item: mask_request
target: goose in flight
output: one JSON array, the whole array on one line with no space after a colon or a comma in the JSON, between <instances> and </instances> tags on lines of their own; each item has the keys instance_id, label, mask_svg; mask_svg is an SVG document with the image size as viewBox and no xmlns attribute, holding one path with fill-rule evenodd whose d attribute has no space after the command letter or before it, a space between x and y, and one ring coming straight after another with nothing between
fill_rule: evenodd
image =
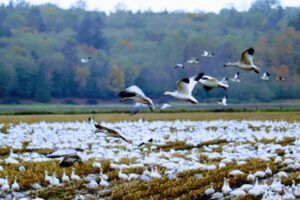
<instances>
[{"instance_id":1,"label":"goose in flight","mask_svg":"<svg viewBox=\"0 0 300 200\"><path fill-rule=\"evenodd\" d=\"M172 106L168 103L163 103L160 109L160 110L164 110L171 107Z\"/></svg>"},{"instance_id":2,"label":"goose in flight","mask_svg":"<svg viewBox=\"0 0 300 200\"><path fill-rule=\"evenodd\" d=\"M178 99L191 102L193 104L197 104L198 102L192 95L192 91L199 81L199 80L203 75L204 77L204 73L199 73L199 74L189 78L184 78L179 81L177 81L176 86L177 86L177 90L172 92L168 91L164 92L164 96L171 96L177 99Z\"/></svg>"},{"instance_id":3,"label":"goose in flight","mask_svg":"<svg viewBox=\"0 0 300 200\"><path fill-rule=\"evenodd\" d=\"M220 87L221 88L227 90L228 86L229 87L228 85L223 83L224 82L219 81L215 78L207 75L203 75L200 79L199 81L202 85L203 84L205 90L208 91L214 88Z\"/></svg>"},{"instance_id":4,"label":"goose in flight","mask_svg":"<svg viewBox=\"0 0 300 200\"><path fill-rule=\"evenodd\" d=\"M224 77L221 81L223 83L227 85L228 85L228 77Z\"/></svg>"},{"instance_id":5,"label":"goose in flight","mask_svg":"<svg viewBox=\"0 0 300 200\"><path fill-rule=\"evenodd\" d=\"M279 76L278 75L277 80L282 81L286 80L285 79L283 76Z\"/></svg>"},{"instance_id":6,"label":"goose in flight","mask_svg":"<svg viewBox=\"0 0 300 200\"><path fill-rule=\"evenodd\" d=\"M227 106L227 95L225 95L221 100L220 99L218 103L224 106Z\"/></svg>"},{"instance_id":7,"label":"goose in flight","mask_svg":"<svg viewBox=\"0 0 300 200\"><path fill-rule=\"evenodd\" d=\"M270 78L270 74L267 72L263 73L263 76L259 78L261 78L263 80L269 80Z\"/></svg>"},{"instance_id":8,"label":"goose in flight","mask_svg":"<svg viewBox=\"0 0 300 200\"><path fill-rule=\"evenodd\" d=\"M250 47L250 48L241 53L241 59L238 61L234 63L228 62L230 63L225 64L224 67L231 66L237 67L237 68L248 71L252 71L252 70L257 73L261 72L260 71L260 68L256 67L253 63L254 48L252 47Z\"/></svg>"},{"instance_id":9,"label":"goose in flight","mask_svg":"<svg viewBox=\"0 0 300 200\"><path fill-rule=\"evenodd\" d=\"M199 64L199 59L197 58L191 58L187 60L187 63L192 64Z\"/></svg>"},{"instance_id":10,"label":"goose in flight","mask_svg":"<svg viewBox=\"0 0 300 200\"><path fill-rule=\"evenodd\" d=\"M118 94L120 98L120 102L123 102L128 100L132 100L136 102L136 103L131 112L132 116L133 115L139 112L143 107L148 106L148 107L152 112L155 107L151 99L147 97L144 93L138 86L134 85L123 90Z\"/></svg>"},{"instance_id":11,"label":"goose in flight","mask_svg":"<svg viewBox=\"0 0 300 200\"><path fill-rule=\"evenodd\" d=\"M152 143L153 142L153 138L152 138L148 139L148 140L143 142L138 145L138 147L140 147L146 144Z\"/></svg>"},{"instance_id":12,"label":"goose in flight","mask_svg":"<svg viewBox=\"0 0 300 200\"><path fill-rule=\"evenodd\" d=\"M176 69L180 68L183 69L184 69L184 65L179 63L178 63L173 67Z\"/></svg>"},{"instance_id":13,"label":"goose in flight","mask_svg":"<svg viewBox=\"0 0 300 200\"><path fill-rule=\"evenodd\" d=\"M205 57L213 57L215 54L213 52L203 51L202 56Z\"/></svg>"},{"instance_id":14,"label":"goose in flight","mask_svg":"<svg viewBox=\"0 0 300 200\"><path fill-rule=\"evenodd\" d=\"M76 155L67 155L69 156L64 156L64 158L59 162L59 166L62 167L68 167L73 166L76 162L81 165L83 164L83 162L80 156Z\"/></svg>"},{"instance_id":15,"label":"goose in flight","mask_svg":"<svg viewBox=\"0 0 300 200\"><path fill-rule=\"evenodd\" d=\"M89 56L86 58L81 58L81 63L85 63L85 64L89 62L91 59L91 57Z\"/></svg>"},{"instance_id":16,"label":"goose in flight","mask_svg":"<svg viewBox=\"0 0 300 200\"><path fill-rule=\"evenodd\" d=\"M100 133L98 132L104 133L109 136L111 136L109 137L119 138L127 142L129 141L120 134L120 133L115 130L108 128L98 124L95 124L96 129L95 133Z\"/></svg>"},{"instance_id":17,"label":"goose in flight","mask_svg":"<svg viewBox=\"0 0 300 200\"><path fill-rule=\"evenodd\" d=\"M238 71L231 80L233 82L240 82L240 76Z\"/></svg>"}]
</instances>

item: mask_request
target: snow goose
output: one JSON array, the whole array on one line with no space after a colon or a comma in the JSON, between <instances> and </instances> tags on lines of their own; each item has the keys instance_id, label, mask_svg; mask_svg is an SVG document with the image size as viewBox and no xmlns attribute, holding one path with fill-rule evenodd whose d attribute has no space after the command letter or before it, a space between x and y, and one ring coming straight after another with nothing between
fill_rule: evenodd
<instances>
[{"instance_id":1,"label":"snow goose","mask_svg":"<svg viewBox=\"0 0 300 200\"><path fill-rule=\"evenodd\" d=\"M249 195L257 197L258 196L262 195L264 193L265 189L264 187L258 184L258 179L256 176L256 180L254 185L248 192Z\"/></svg>"},{"instance_id":2,"label":"snow goose","mask_svg":"<svg viewBox=\"0 0 300 200\"><path fill-rule=\"evenodd\" d=\"M239 189L236 189L230 192L230 198L233 199L239 199L246 196L246 192L241 189L237 188Z\"/></svg>"},{"instance_id":3,"label":"snow goose","mask_svg":"<svg viewBox=\"0 0 300 200\"><path fill-rule=\"evenodd\" d=\"M271 185L270 186L270 187L272 190L273 191L280 193L283 191L283 185L282 185L280 177L279 178L276 174Z\"/></svg>"},{"instance_id":4,"label":"snow goose","mask_svg":"<svg viewBox=\"0 0 300 200\"><path fill-rule=\"evenodd\" d=\"M277 173L277 176L281 178L284 177L284 178L288 178L288 174L286 172L282 171L281 171Z\"/></svg>"},{"instance_id":5,"label":"snow goose","mask_svg":"<svg viewBox=\"0 0 300 200\"><path fill-rule=\"evenodd\" d=\"M11 190L10 189L9 183L7 178L6 177L6 182L2 185L1 189L2 193L7 193Z\"/></svg>"},{"instance_id":6,"label":"snow goose","mask_svg":"<svg viewBox=\"0 0 300 200\"><path fill-rule=\"evenodd\" d=\"M146 144L152 143L153 142L153 138L152 138L148 139L148 140L143 142L138 145L138 147L140 147Z\"/></svg>"},{"instance_id":7,"label":"snow goose","mask_svg":"<svg viewBox=\"0 0 300 200\"><path fill-rule=\"evenodd\" d=\"M50 181L50 184L56 186L60 184L60 181L57 177L56 179L56 174L54 171Z\"/></svg>"},{"instance_id":8,"label":"snow goose","mask_svg":"<svg viewBox=\"0 0 300 200\"><path fill-rule=\"evenodd\" d=\"M272 171L269 166L269 162L267 165L267 167L265 171L265 172L267 176L271 176L272 175Z\"/></svg>"},{"instance_id":9,"label":"snow goose","mask_svg":"<svg viewBox=\"0 0 300 200\"><path fill-rule=\"evenodd\" d=\"M150 177L154 179L159 179L163 177L158 173L158 171L157 167L156 165L154 169L152 166L151 170Z\"/></svg>"},{"instance_id":10,"label":"snow goose","mask_svg":"<svg viewBox=\"0 0 300 200\"><path fill-rule=\"evenodd\" d=\"M72 166L76 163L80 164L81 165L83 164L82 159L77 155L68 155L70 156L66 156L59 162L59 166L62 167L68 167Z\"/></svg>"},{"instance_id":11,"label":"snow goose","mask_svg":"<svg viewBox=\"0 0 300 200\"><path fill-rule=\"evenodd\" d=\"M248 71L252 71L252 70L257 73L261 72L260 71L260 69L253 64L253 59L254 51L255 51L253 47L250 47L250 48L241 53L241 59L238 61L234 63L230 63L230 62L224 65L224 67L231 66L237 67L237 68Z\"/></svg>"},{"instance_id":12,"label":"snow goose","mask_svg":"<svg viewBox=\"0 0 300 200\"><path fill-rule=\"evenodd\" d=\"M222 99L218 101L218 104L225 106L227 106L227 95L225 95Z\"/></svg>"},{"instance_id":13,"label":"snow goose","mask_svg":"<svg viewBox=\"0 0 300 200\"><path fill-rule=\"evenodd\" d=\"M260 79L265 80L269 80L270 78L270 74L268 72L264 72L266 73L263 73L262 77L260 77Z\"/></svg>"},{"instance_id":14,"label":"snow goose","mask_svg":"<svg viewBox=\"0 0 300 200\"><path fill-rule=\"evenodd\" d=\"M51 178L48 174L48 171L43 172L45 173L44 178L44 180L48 182L49 184L51 180Z\"/></svg>"},{"instance_id":15,"label":"snow goose","mask_svg":"<svg viewBox=\"0 0 300 200\"><path fill-rule=\"evenodd\" d=\"M228 77L224 77L221 81L223 83L227 85L228 85Z\"/></svg>"},{"instance_id":16,"label":"snow goose","mask_svg":"<svg viewBox=\"0 0 300 200\"><path fill-rule=\"evenodd\" d=\"M177 90L172 92L168 91L164 92L164 96L171 96L177 99L181 100L188 101L194 104L196 104L199 102L192 96L192 92L194 88L197 84L199 80L204 74L205 73L199 73L199 74L190 78L184 78L179 81L177 81L176 86L177 86Z\"/></svg>"},{"instance_id":17,"label":"snow goose","mask_svg":"<svg viewBox=\"0 0 300 200\"><path fill-rule=\"evenodd\" d=\"M296 198L292 191L293 190L289 187L285 187L284 190L284 195L282 197L283 200L296 200Z\"/></svg>"},{"instance_id":18,"label":"snow goose","mask_svg":"<svg viewBox=\"0 0 300 200\"><path fill-rule=\"evenodd\" d=\"M70 182L70 180L69 176L66 175L65 169L63 169L62 182L67 183L65 182Z\"/></svg>"},{"instance_id":19,"label":"snow goose","mask_svg":"<svg viewBox=\"0 0 300 200\"><path fill-rule=\"evenodd\" d=\"M199 64L199 59L197 58L191 58L187 60L187 63L192 64Z\"/></svg>"},{"instance_id":20,"label":"snow goose","mask_svg":"<svg viewBox=\"0 0 300 200\"><path fill-rule=\"evenodd\" d=\"M279 76L278 75L277 80L281 81L285 81L285 78L283 76Z\"/></svg>"},{"instance_id":21,"label":"snow goose","mask_svg":"<svg viewBox=\"0 0 300 200\"><path fill-rule=\"evenodd\" d=\"M240 76L238 71L231 80L233 82L240 82Z\"/></svg>"},{"instance_id":22,"label":"snow goose","mask_svg":"<svg viewBox=\"0 0 300 200\"><path fill-rule=\"evenodd\" d=\"M20 189L20 187L18 183L17 184L17 179L18 178L14 177L14 182L11 187L12 191L19 191Z\"/></svg>"},{"instance_id":23,"label":"snow goose","mask_svg":"<svg viewBox=\"0 0 300 200\"><path fill-rule=\"evenodd\" d=\"M226 177L224 177L224 182L222 188L222 193L225 195L229 195L232 190Z\"/></svg>"},{"instance_id":24,"label":"snow goose","mask_svg":"<svg viewBox=\"0 0 300 200\"><path fill-rule=\"evenodd\" d=\"M171 107L172 106L168 103L163 103L160 109L160 110L164 110Z\"/></svg>"},{"instance_id":25,"label":"snow goose","mask_svg":"<svg viewBox=\"0 0 300 200\"><path fill-rule=\"evenodd\" d=\"M129 180L135 180L139 179L139 177L140 175L135 173L131 173L130 175L129 173Z\"/></svg>"},{"instance_id":26,"label":"snow goose","mask_svg":"<svg viewBox=\"0 0 300 200\"><path fill-rule=\"evenodd\" d=\"M223 89L227 90L227 89L229 86L220 81L219 81L215 78L207 75L203 75L200 79L199 81L203 86L206 91L210 91L211 89L219 87Z\"/></svg>"},{"instance_id":27,"label":"snow goose","mask_svg":"<svg viewBox=\"0 0 300 200\"><path fill-rule=\"evenodd\" d=\"M109 185L109 184L101 175L100 178L101 179L99 185L103 187L108 187Z\"/></svg>"},{"instance_id":28,"label":"snow goose","mask_svg":"<svg viewBox=\"0 0 300 200\"><path fill-rule=\"evenodd\" d=\"M97 182L94 180L92 180L87 184L84 185L89 189L95 189L99 186Z\"/></svg>"},{"instance_id":29,"label":"snow goose","mask_svg":"<svg viewBox=\"0 0 300 200\"><path fill-rule=\"evenodd\" d=\"M245 173L240 170L234 170L230 172L229 175L235 176L242 175Z\"/></svg>"},{"instance_id":30,"label":"snow goose","mask_svg":"<svg viewBox=\"0 0 300 200\"><path fill-rule=\"evenodd\" d=\"M254 176L260 178L264 178L266 175L267 174L263 171L258 171L254 173Z\"/></svg>"},{"instance_id":31,"label":"snow goose","mask_svg":"<svg viewBox=\"0 0 300 200\"><path fill-rule=\"evenodd\" d=\"M214 56L215 54L213 52L203 51L202 56L205 57L209 57L209 58Z\"/></svg>"},{"instance_id":32,"label":"snow goose","mask_svg":"<svg viewBox=\"0 0 300 200\"><path fill-rule=\"evenodd\" d=\"M113 129L106 127L103 126L98 124L95 124L96 129L95 133L100 133L98 132L104 133L109 136L111 137L118 138L119 138L127 142L128 142L128 140L120 134L120 133Z\"/></svg>"},{"instance_id":33,"label":"snow goose","mask_svg":"<svg viewBox=\"0 0 300 200\"><path fill-rule=\"evenodd\" d=\"M184 69L184 65L179 63L177 63L174 67L175 69L179 68Z\"/></svg>"},{"instance_id":34,"label":"snow goose","mask_svg":"<svg viewBox=\"0 0 300 200\"><path fill-rule=\"evenodd\" d=\"M76 176L74 168L72 168L71 177L70 175L71 179L71 180L75 181L79 181L81 179L77 174Z\"/></svg>"},{"instance_id":35,"label":"snow goose","mask_svg":"<svg viewBox=\"0 0 300 200\"><path fill-rule=\"evenodd\" d=\"M253 175L251 171L250 171L247 177L247 181L252 182L252 184L255 180L255 175Z\"/></svg>"},{"instance_id":36,"label":"snow goose","mask_svg":"<svg viewBox=\"0 0 300 200\"><path fill-rule=\"evenodd\" d=\"M211 194L215 193L215 189L213 188L213 184L211 181L210 186L209 188L205 190L205 194L208 196L213 195Z\"/></svg>"},{"instance_id":37,"label":"snow goose","mask_svg":"<svg viewBox=\"0 0 300 200\"><path fill-rule=\"evenodd\" d=\"M97 161L94 161L92 165L93 168L97 169L101 169L102 167L101 168L101 163Z\"/></svg>"},{"instance_id":38,"label":"snow goose","mask_svg":"<svg viewBox=\"0 0 300 200\"><path fill-rule=\"evenodd\" d=\"M21 172L26 171L26 168L22 165L20 166L19 166L18 170Z\"/></svg>"},{"instance_id":39,"label":"snow goose","mask_svg":"<svg viewBox=\"0 0 300 200\"><path fill-rule=\"evenodd\" d=\"M120 169L120 171L118 173L118 177L123 180L129 180L129 179L128 175L122 172L122 169Z\"/></svg>"},{"instance_id":40,"label":"snow goose","mask_svg":"<svg viewBox=\"0 0 300 200\"><path fill-rule=\"evenodd\" d=\"M293 181L293 187L292 185L293 193L295 196L295 197L299 198L300 196L300 185L295 186L297 185L295 185L295 180L291 180Z\"/></svg>"},{"instance_id":41,"label":"snow goose","mask_svg":"<svg viewBox=\"0 0 300 200\"><path fill-rule=\"evenodd\" d=\"M91 59L91 57L89 56L86 58L81 58L81 63L85 63L84 64L88 63Z\"/></svg>"},{"instance_id":42,"label":"snow goose","mask_svg":"<svg viewBox=\"0 0 300 200\"><path fill-rule=\"evenodd\" d=\"M120 102L123 102L128 100L132 100L136 102L136 103L131 112L132 116L133 115L139 112L145 105L148 106L151 111L153 111L155 107L151 99L147 97L144 93L138 86L134 85L123 90L118 94L120 98Z\"/></svg>"}]
</instances>

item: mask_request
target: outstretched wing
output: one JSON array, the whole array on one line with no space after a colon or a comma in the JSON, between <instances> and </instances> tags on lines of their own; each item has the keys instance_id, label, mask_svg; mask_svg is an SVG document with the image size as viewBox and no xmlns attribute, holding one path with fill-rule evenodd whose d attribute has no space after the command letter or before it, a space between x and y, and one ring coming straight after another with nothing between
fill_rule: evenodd
<instances>
[{"instance_id":1,"label":"outstretched wing","mask_svg":"<svg viewBox=\"0 0 300 200\"><path fill-rule=\"evenodd\" d=\"M240 61L245 64L248 64L253 65L253 61L254 49L255 48L251 47L250 48L244 51L241 55L241 59Z\"/></svg>"},{"instance_id":2,"label":"outstretched wing","mask_svg":"<svg viewBox=\"0 0 300 200\"><path fill-rule=\"evenodd\" d=\"M177 88L178 92L182 93L183 94L190 95L189 89L190 79L186 78L184 78L182 79L176 83Z\"/></svg>"}]
</instances>

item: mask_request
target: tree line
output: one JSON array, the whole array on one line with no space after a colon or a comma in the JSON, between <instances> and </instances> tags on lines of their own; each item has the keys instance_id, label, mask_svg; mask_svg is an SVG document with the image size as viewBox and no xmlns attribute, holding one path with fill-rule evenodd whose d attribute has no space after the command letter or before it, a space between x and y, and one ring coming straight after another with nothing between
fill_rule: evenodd
<instances>
[{"instance_id":1,"label":"tree line","mask_svg":"<svg viewBox=\"0 0 300 200\"><path fill-rule=\"evenodd\" d=\"M233 68L222 68L225 62L239 60L241 52L251 46L255 48L255 64L271 74L271 81L263 81L255 74L241 72L241 84L231 84L227 95L235 102L246 101L256 102L261 101L265 102L283 99L296 99L300 97L300 8L284 8L275 0L256 0L248 11L240 12L232 8L222 9L218 14L201 12L195 13L174 12L170 13L166 12L154 13L150 11L134 13L120 9L114 13L107 15L101 12L86 11L80 3L66 10L51 4L33 6L23 1L11 2L7 5L0 5L0 97L4 103L9 103L13 100L32 100L42 102L48 102L52 99L78 98L87 99L112 99L116 97L117 92L127 86L135 84L142 88L149 97L159 98L165 90L175 89L176 80L202 72L221 79L226 76L232 77L237 70ZM196 96L200 101L208 101L226 94L221 90L205 92L201 87L197 87ZM190 65L184 62L191 57L196 57L200 59L200 65ZM209 59L200 56L204 49L215 53L214 57ZM182 63L186 65L184 70L174 68L175 63ZM286 77L286 81L280 82L274 80L278 75ZM92 58L87 62L80 62L88 57Z\"/></svg>"}]
</instances>

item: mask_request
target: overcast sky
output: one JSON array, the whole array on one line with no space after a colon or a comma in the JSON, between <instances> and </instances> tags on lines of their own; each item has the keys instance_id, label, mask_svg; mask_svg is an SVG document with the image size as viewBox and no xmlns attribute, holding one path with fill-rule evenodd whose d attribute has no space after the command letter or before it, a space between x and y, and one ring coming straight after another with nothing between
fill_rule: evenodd
<instances>
[{"instance_id":1,"label":"overcast sky","mask_svg":"<svg viewBox=\"0 0 300 200\"><path fill-rule=\"evenodd\" d=\"M143 10L162 11L166 10L171 11L182 10L190 12L200 11L210 11L217 12L221 9L227 7L235 7L238 11L247 10L250 6L254 0L86 0L87 8L89 10L99 10L107 12L105 13L113 12L117 5L121 5L125 6L126 10L130 10L134 11ZM63 8L68 8L73 5L78 1L76 0L25 0L32 4L41 4L49 2L56 4ZM300 0L281 0L282 6L300 6ZM10 0L0 0L1 3L5 3L7 4Z\"/></svg>"}]
</instances>

